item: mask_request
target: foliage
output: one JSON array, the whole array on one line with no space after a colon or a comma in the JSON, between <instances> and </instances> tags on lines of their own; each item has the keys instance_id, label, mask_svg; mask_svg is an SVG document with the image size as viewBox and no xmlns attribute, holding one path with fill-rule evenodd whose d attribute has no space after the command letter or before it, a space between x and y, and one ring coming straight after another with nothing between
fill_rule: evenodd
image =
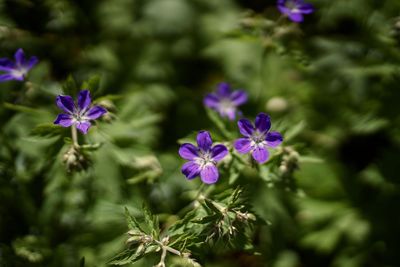
<instances>
[{"instance_id":1,"label":"foliage","mask_svg":"<svg viewBox=\"0 0 400 267\"><path fill-rule=\"evenodd\" d=\"M399 68L400 60L400 1L346 0L309 0L315 7L315 13L304 15L304 23L295 23L282 16L276 7L276 1L212 0L116 0L108 1L24 0L18 1L0 0L0 57L12 58L17 48L23 48L26 55L39 57L39 63L32 68L24 81L0 82L0 266L108 266L113 265L140 266L266 266L281 267L314 266L350 267L399 265L400 216L397 208L400 198L398 167L400 144ZM243 117L253 120L259 112L269 113L273 122L272 129L281 132L285 140L279 147L270 150L270 159L264 164L258 164L250 156L238 153L233 146L234 140L241 137L236 123L203 106L203 97L214 90L219 82L228 82L248 93L248 102L240 107ZM193 143L199 130L210 131L214 142L225 145L230 153L217 165L221 176L215 185L205 185L197 178L188 181L181 172L183 161L177 153L182 143ZM94 104L106 108L108 112L92 123L89 133L75 136L71 129L58 126L53 123L59 111L55 103L57 95L76 95L83 89L90 90Z\"/></svg>"}]
</instances>

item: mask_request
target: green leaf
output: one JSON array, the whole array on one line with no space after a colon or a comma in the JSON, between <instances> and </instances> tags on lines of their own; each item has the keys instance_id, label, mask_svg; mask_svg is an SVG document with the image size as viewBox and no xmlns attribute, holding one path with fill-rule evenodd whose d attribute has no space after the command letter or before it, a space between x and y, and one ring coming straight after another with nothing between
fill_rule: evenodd
<instances>
[{"instance_id":1,"label":"green leaf","mask_svg":"<svg viewBox=\"0 0 400 267\"><path fill-rule=\"evenodd\" d=\"M84 81L82 84L81 89L84 90L88 90L93 94L91 95L95 95L98 91L100 87L100 82L101 78L100 75L92 75L94 76L90 77L88 81Z\"/></svg>"},{"instance_id":2,"label":"green leaf","mask_svg":"<svg viewBox=\"0 0 400 267\"><path fill-rule=\"evenodd\" d=\"M72 75L69 75L65 81L63 82L62 87L64 94L72 96L76 96L78 93L78 87L75 80Z\"/></svg>"},{"instance_id":3,"label":"green leaf","mask_svg":"<svg viewBox=\"0 0 400 267\"><path fill-rule=\"evenodd\" d=\"M142 231L143 233L144 231L141 227L139 223L135 220L135 218L131 216L127 207L125 207L125 217L128 223L129 230L130 229L138 229Z\"/></svg>"},{"instance_id":4,"label":"green leaf","mask_svg":"<svg viewBox=\"0 0 400 267\"><path fill-rule=\"evenodd\" d=\"M209 209L213 211L218 214L221 214L222 213L220 209L214 204L214 202L208 199L204 199L203 206L204 206Z\"/></svg>"},{"instance_id":5,"label":"green leaf","mask_svg":"<svg viewBox=\"0 0 400 267\"><path fill-rule=\"evenodd\" d=\"M81 149L85 151L95 151L99 149L102 145L102 143L96 143L94 144L85 144L80 146Z\"/></svg>"},{"instance_id":6,"label":"green leaf","mask_svg":"<svg viewBox=\"0 0 400 267\"><path fill-rule=\"evenodd\" d=\"M17 111L22 112L33 114L43 113L44 112L39 109L37 109L21 105L18 105L10 103L4 103L4 107L8 109Z\"/></svg>"},{"instance_id":7,"label":"green leaf","mask_svg":"<svg viewBox=\"0 0 400 267\"><path fill-rule=\"evenodd\" d=\"M40 124L33 129L32 128L31 135L34 135L44 137L50 137L62 135L62 134L65 130L65 129L57 125L52 124L48 123L43 123L45 124Z\"/></svg>"}]
</instances>

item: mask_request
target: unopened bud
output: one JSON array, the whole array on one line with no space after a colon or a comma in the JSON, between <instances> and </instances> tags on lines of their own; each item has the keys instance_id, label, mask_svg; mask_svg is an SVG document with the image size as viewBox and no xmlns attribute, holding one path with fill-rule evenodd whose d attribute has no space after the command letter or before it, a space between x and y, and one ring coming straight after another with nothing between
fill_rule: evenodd
<instances>
[{"instance_id":1,"label":"unopened bud","mask_svg":"<svg viewBox=\"0 0 400 267\"><path fill-rule=\"evenodd\" d=\"M272 97L266 104L266 108L268 111L275 112L283 112L287 110L288 108L288 103L286 99L282 97L276 96L278 97Z\"/></svg>"}]
</instances>

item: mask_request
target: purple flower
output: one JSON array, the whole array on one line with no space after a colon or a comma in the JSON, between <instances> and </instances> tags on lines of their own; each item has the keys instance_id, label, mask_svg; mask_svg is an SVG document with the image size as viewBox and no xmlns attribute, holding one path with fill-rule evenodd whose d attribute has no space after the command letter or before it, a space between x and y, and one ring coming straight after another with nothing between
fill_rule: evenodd
<instances>
[{"instance_id":1,"label":"purple flower","mask_svg":"<svg viewBox=\"0 0 400 267\"><path fill-rule=\"evenodd\" d=\"M214 93L207 94L204 99L204 105L218 112L221 117L227 117L231 120L234 120L237 112L237 107L243 104L247 101L247 94L242 90L237 90L232 92L228 83L219 83L218 86L217 91Z\"/></svg>"},{"instance_id":2,"label":"purple flower","mask_svg":"<svg viewBox=\"0 0 400 267\"><path fill-rule=\"evenodd\" d=\"M286 15L294 22L298 23L303 21L303 14L310 14L314 12L314 8L312 4L306 3L302 0L278 0L277 5L278 8L281 13Z\"/></svg>"},{"instance_id":3,"label":"purple flower","mask_svg":"<svg viewBox=\"0 0 400 267\"><path fill-rule=\"evenodd\" d=\"M263 163L267 161L269 156L269 153L267 149L269 147L273 148L278 146L283 140L282 135L278 132L270 132L271 123L270 118L267 114L263 113L259 113L255 120L255 128L250 121L246 119L242 119L238 121L238 125L240 133L245 137L238 139L234 142L234 147L238 152L243 154L251 152L253 159L260 163Z\"/></svg>"},{"instance_id":4,"label":"purple flower","mask_svg":"<svg viewBox=\"0 0 400 267\"><path fill-rule=\"evenodd\" d=\"M192 179L200 175L202 181L207 184L211 184L216 183L219 177L219 173L216 166L217 162L223 159L228 153L228 149L223 145L216 145L212 147L212 140L209 131L200 131L197 136L197 140L198 148L192 144L188 143L182 144L179 150L179 155L184 159L189 160L182 167L181 171L188 179Z\"/></svg>"},{"instance_id":5,"label":"purple flower","mask_svg":"<svg viewBox=\"0 0 400 267\"><path fill-rule=\"evenodd\" d=\"M25 78L28 72L34 65L38 63L37 57L33 56L28 60L25 59L24 50L21 48L16 51L15 56L15 63L7 58L0 58L0 71L6 72L4 74L0 74L0 82L8 81L13 80L23 81Z\"/></svg>"},{"instance_id":6,"label":"purple flower","mask_svg":"<svg viewBox=\"0 0 400 267\"><path fill-rule=\"evenodd\" d=\"M80 132L86 135L91 125L90 121L97 119L107 112L107 110L100 106L96 106L90 107L91 101L90 92L87 90L81 90L78 95L78 100L76 104L74 102L71 96L65 95L67 96L61 95L57 96L56 103L59 108L66 113L59 114L53 124L57 124L63 127L69 127L75 125Z\"/></svg>"}]
</instances>

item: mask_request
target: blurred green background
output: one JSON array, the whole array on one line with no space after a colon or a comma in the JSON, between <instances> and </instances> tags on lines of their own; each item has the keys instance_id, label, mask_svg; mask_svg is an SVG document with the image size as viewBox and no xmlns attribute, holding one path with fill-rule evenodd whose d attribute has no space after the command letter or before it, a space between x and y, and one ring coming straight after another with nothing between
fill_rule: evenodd
<instances>
[{"instance_id":1,"label":"blurred green background","mask_svg":"<svg viewBox=\"0 0 400 267\"><path fill-rule=\"evenodd\" d=\"M87 266L102 266L124 246L126 226L122 208L127 205L133 213L139 213L142 202L146 202L156 214L175 214L187 204L182 193L200 186L200 181L187 182L180 172L182 162L177 153L179 140L201 129L215 129L202 104L203 95L214 90L217 83L224 81L248 91L249 101L241 110L251 119L260 111L271 114L273 127L287 133L296 131L296 135L284 143L295 148L303 157L294 175L298 188L295 192L272 186L252 173L242 174L238 179L250 192L254 211L270 225L256 228L254 242L260 257L237 251L222 254L211 250L196 256L204 266L272 266L276 267L319 266L349 267L368 266L400 266L400 177L397 172L400 159L400 71L400 0L313 0L317 12L305 17L305 23L296 25L281 18L272 0L0 0L0 57L11 57L20 46L28 56L37 55L41 61L30 73L28 83L10 82L0 84L0 121L0 266L78 266L83 256ZM111 113L85 136L88 143L102 142L102 146L93 153L93 166L88 171L69 175L61 161L66 148L61 136L37 136L37 125L52 122L58 113L54 100L62 91L61 84L70 74L80 83L95 74L101 77L100 89L94 95L106 105ZM153 259L144 259L134 266L151 266L157 262ZM69 135L69 129L60 129L64 137ZM227 125L236 130L235 121Z\"/></svg>"}]
</instances>

